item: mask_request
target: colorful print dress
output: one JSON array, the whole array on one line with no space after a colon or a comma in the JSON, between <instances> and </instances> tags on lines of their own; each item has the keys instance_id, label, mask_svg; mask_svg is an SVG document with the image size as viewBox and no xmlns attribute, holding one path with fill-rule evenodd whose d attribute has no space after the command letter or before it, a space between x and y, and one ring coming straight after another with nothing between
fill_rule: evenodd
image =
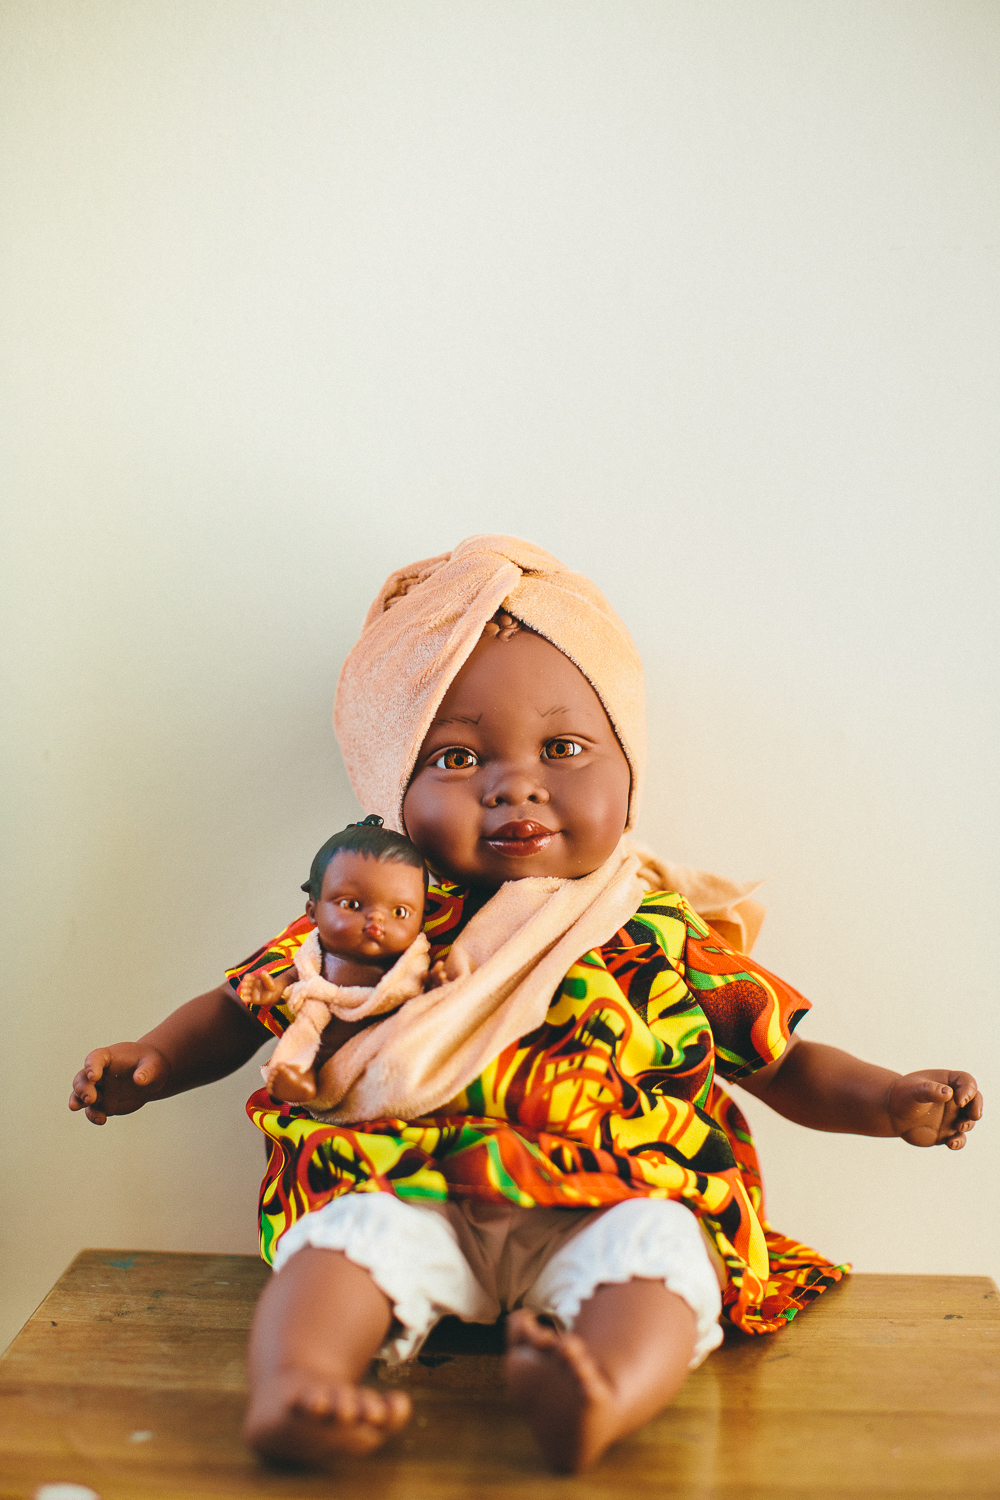
<instances>
[{"instance_id":1,"label":"colorful print dress","mask_svg":"<svg viewBox=\"0 0 1000 1500\"><path fill-rule=\"evenodd\" d=\"M638 1195L680 1200L700 1217L729 1273L722 1303L727 1320L748 1333L774 1332L846 1270L767 1226L757 1156L746 1120L716 1076L738 1081L779 1058L810 1002L730 946L673 893L656 891L602 948L588 952L568 971L540 1027L502 1052L464 1091L432 1115L412 1120L382 1119L348 1127L315 1120L304 1107L274 1101L263 1088L248 1100L248 1115L270 1140L270 1157L260 1196L261 1252L270 1263L277 1240L296 1219L347 1192L390 1192L413 1204L467 1197L529 1206L600 1208ZM434 961L446 954L463 924L464 891L444 881L429 888L424 927ZM287 969L313 924L303 916L228 974L234 988L248 971ZM291 1023L290 1012L281 1005L248 1008L277 1036Z\"/></svg>"}]
</instances>

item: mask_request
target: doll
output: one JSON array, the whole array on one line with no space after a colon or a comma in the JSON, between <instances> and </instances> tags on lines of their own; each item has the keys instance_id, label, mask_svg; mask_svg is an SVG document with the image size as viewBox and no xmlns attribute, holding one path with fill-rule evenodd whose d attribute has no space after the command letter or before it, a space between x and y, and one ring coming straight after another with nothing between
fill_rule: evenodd
<instances>
[{"instance_id":1,"label":"doll","mask_svg":"<svg viewBox=\"0 0 1000 1500\"><path fill-rule=\"evenodd\" d=\"M643 669L625 627L592 582L518 538L481 536L391 575L373 604L339 681L334 722L357 797L410 839L432 871L423 920L435 986L337 1040L321 1071L322 1109L278 1103L261 1088L246 1108L271 1145L260 1205L262 1254L275 1270L259 1301L250 1340L246 1441L264 1456L323 1467L379 1446L410 1418L407 1393L364 1385L371 1358L408 1359L443 1313L488 1323L507 1311L507 1384L553 1468L578 1472L661 1409L721 1339L720 1314L737 1332L774 1334L847 1270L775 1230L764 1219L759 1167L746 1121L720 1080L736 1083L801 1125L962 1149L983 1108L974 1078L955 1069L899 1074L794 1034L810 1003L747 955L757 919L742 887L638 855L630 843L645 766ZM236 1069L291 1020L281 1007L237 998L244 974L270 972L282 989L312 924L300 917L213 990L188 1003L141 1039L94 1050L75 1079L71 1105L96 1123Z\"/></svg>"},{"instance_id":2,"label":"doll","mask_svg":"<svg viewBox=\"0 0 1000 1500\"><path fill-rule=\"evenodd\" d=\"M265 969L250 970L242 979L238 993L247 1006L271 1006L283 1000L294 1019L260 1073L272 1098L324 1108L321 1046L325 1030L331 1048L368 1019L390 1013L421 992L428 967L429 944L421 929L427 871L420 854L408 840L383 828L382 818L372 815L331 837L317 853L302 889L308 893L306 915L316 926L294 957L297 980L284 987Z\"/></svg>"}]
</instances>

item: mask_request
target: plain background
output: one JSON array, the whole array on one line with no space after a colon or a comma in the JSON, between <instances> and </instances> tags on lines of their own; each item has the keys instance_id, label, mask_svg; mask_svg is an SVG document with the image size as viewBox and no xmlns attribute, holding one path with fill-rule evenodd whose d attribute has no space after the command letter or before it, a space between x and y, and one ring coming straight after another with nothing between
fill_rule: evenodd
<instances>
[{"instance_id":1,"label":"plain background","mask_svg":"<svg viewBox=\"0 0 1000 1500\"><path fill-rule=\"evenodd\" d=\"M317 844L356 813L330 729L333 685L371 596L390 569L485 529L525 535L595 577L627 620L648 665L653 768L640 833L667 858L770 882L759 957L815 1000L802 1032L898 1067L967 1066L996 1097L998 412L1000 13L994 3L465 0L3 0L0 56L5 662L5 1004L1 1343L82 1245L252 1252L263 1145L242 1111L257 1069L98 1130L65 1109L71 1078L90 1046L137 1035L283 926L300 908L299 886ZM996 1273L1000 1152L988 1119L962 1154L800 1131L751 1101L776 1225L865 1271Z\"/></svg>"}]
</instances>

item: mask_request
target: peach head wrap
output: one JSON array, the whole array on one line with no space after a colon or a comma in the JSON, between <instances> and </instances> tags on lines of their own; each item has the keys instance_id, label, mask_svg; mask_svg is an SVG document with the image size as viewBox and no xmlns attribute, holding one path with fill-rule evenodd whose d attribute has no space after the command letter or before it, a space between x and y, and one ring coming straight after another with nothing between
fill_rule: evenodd
<instances>
[{"instance_id":1,"label":"peach head wrap","mask_svg":"<svg viewBox=\"0 0 1000 1500\"><path fill-rule=\"evenodd\" d=\"M762 920L763 910L746 899L750 889L701 872L664 864L622 839L604 866L577 880L531 877L506 883L473 917L450 950L445 985L410 1000L401 1010L355 1035L322 1067L315 1114L342 1123L388 1117L412 1119L451 1100L509 1045L540 1025L563 976L584 953L603 944L632 916L648 889L690 890L694 908L748 946ZM607 712L632 771L628 827L634 823L645 765L645 694L641 661L623 623L593 583L532 544L499 534L468 537L451 552L393 572L367 614L360 639L346 660L337 689L334 720L350 781L366 813L379 813L388 826L405 833L401 807L418 752L441 701L494 615L501 608L561 650L589 680Z\"/></svg>"}]
</instances>

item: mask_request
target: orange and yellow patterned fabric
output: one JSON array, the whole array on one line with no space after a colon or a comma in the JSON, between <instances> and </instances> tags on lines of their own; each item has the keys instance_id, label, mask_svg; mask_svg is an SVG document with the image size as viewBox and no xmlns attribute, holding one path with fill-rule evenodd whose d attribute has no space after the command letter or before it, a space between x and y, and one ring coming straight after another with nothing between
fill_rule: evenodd
<instances>
[{"instance_id":1,"label":"orange and yellow patterned fabric","mask_svg":"<svg viewBox=\"0 0 1000 1500\"><path fill-rule=\"evenodd\" d=\"M386 1191L416 1203L466 1197L531 1206L601 1207L638 1195L680 1200L698 1215L729 1271L723 1309L731 1322L750 1334L774 1331L844 1273L816 1252L774 1232L765 1221L761 1177L748 1124L716 1076L739 1080L780 1057L808 1004L799 993L726 944L676 893L647 895L635 916L600 949L585 954L567 973L541 1027L502 1052L464 1091L434 1115L414 1120L382 1119L354 1127L318 1122L302 1107L276 1102L262 1088L248 1100L248 1115L270 1140L270 1157L260 1199L261 1255L270 1262L278 1238L298 1217L349 1191ZM463 923L464 892L443 882L431 885L424 920L433 962L445 955ZM235 986L250 969L287 969L312 926L304 916L228 975ZM283 1006L252 1010L278 1036L292 1019Z\"/></svg>"}]
</instances>

